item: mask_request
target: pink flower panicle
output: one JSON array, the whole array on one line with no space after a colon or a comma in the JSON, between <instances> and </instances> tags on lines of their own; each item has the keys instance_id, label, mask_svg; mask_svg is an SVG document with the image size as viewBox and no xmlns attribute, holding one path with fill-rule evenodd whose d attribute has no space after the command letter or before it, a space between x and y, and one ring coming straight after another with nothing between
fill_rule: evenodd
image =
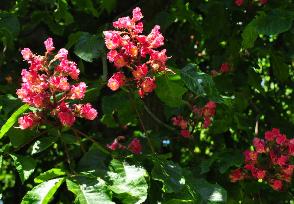
<instances>
[{"instance_id":1,"label":"pink flower panicle","mask_svg":"<svg viewBox=\"0 0 294 204\"><path fill-rule=\"evenodd\" d=\"M21 52L24 60L28 62L29 66L29 69L23 69L21 74L22 76L22 83L21 88L16 91L17 95L23 102L28 104L33 107L38 108L36 113L31 112L19 118L18 122L21 129L32 128L42 121L45 112L50 112L52 116L57 117L63 126L72 126L78 116L87 119L92 120L97 117L97 112L90 104L70 105L69 100L78 100L84 98L87 86L84 82L79 82L81 83L71 85L71 80L78 80L79 74L80 72L75 62L68 60L67 56L68 52L65 48L60 49L56 55L52 53L55 49L52 38L48 38L44 43L46 50L45 56L42 56L33 54L29 48L24 48ZM75 109L76 106L82 107L79 109Z\"/></svg>"},{"instance_id":2,"label":"pink flower panicle","mask_svg":"<svg viewBox=\"0 0 294 204\"><path fill-rule=\"evenodd\" d=\"M230 177L231 181L234 182L245 179L245 178L258 180L261 179L266 181L273 189L278 191L282 190L285 184L290 184L294 169L294 165L290 163L290 162L293 157L293 149L294 139L287 139L286 135L280 133L279 129L274 128L270 131L266 131L264 135L264 140L256 137L253 140L254 151L244 150L245 162L244 168L239 168L231 172Z\"/></svg>"},{"instance_id":3,"label":"pink flower panicle","mask_svg":"<svg viewBox=\"0 0 294 204\"><path fill-rule=\"evenodd\" d=\"M188 130L191 129L196 125L195 122L202 118L203 118L203 126L204 128L208 128L211 124L212 120L212 118L216 113L216 103L212 101L209 101L205 106L201 108L194 106L193 105L192 111L192 115L191 113L188 119L184 119L183 116L179 115L172 117L171 120L172 124L180 129L180 135L183 137L187 138L191 137L191 132Z\"/></svg>"},{"instance_id":4,"label":"pink flower panicle","mask_svg":"<svg viewBox=\"0 0 294 204\"><path fill-rule=\"evenodd\" d=\"M118 136L112 143L107 145L108 148L114 151L119 149L124 150L128 150L135 154L140 154L142 151L142 146L140 140L136 138L132 139L128 146L121 144L122 140L126 139L125 138L124 136Z\"/></svg>"},{"instance_id":5,"label":"pink flower panicle","mask_svg":"<svg viewBox=\"0 0 294 204\"><path fill-rule=\"evenodd\" d=\"M164 45L164 38L160 31L160 26L156 25L147 36L142 34L143 30L143 24L141 21L143 17L141 9L137 7L133 11L132 17L123 17L114 22L113 25L116 30L104 31L105 44L109 51L107 55L107 59L114 64L114 65L118 70L108 81L107 85L111 90L115 91L124 86L126 82L134 82L138 90L140 97L143 97L152 92L156 87L155 79L154 75L161 72L165 72L169 70L166 66L166 62L168 58L166 54L166 49L160 50L157 49ZM132 73L131 77L127 74L124 72L130 72Z\"/></svg>"}]
</instances>

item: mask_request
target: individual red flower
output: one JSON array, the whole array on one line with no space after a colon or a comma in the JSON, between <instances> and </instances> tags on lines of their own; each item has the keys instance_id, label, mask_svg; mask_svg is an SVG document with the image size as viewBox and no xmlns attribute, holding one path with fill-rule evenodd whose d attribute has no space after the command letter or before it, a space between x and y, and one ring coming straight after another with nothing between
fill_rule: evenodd
<instances>
[{"instance_id":1,"label":"individual red flower","mask_svg":"<svg viewBox=\"0 0 294 204\"><path fill-rule=\"evenodd\" d=\"M128 144L128 149L135 154L140 154L142 151L142 146L139 139L135 138L130 142L129 146Z\"/></svg>"},{"instance_id":2,"label":"individual red flower","mask_svg":"<svg viewBox=\"0 0 294 204\"><path fill-rule=\"evenodd\" d=\"M235 5L240 6L242 6L244 4L244 0L235 0L234 3L235 1Z\"/></svg>"},{"instance_id":3,"label":"individual red flower","mask_svg":"<svg viewBox=\"0 0 294 204\"><path fill-rule=\"evenodd\" d=\"M254 151L246 150L244 151L245 161L246 162L250 162L254 163L256 162L258 157L258 153Z\"/></svg>"},{"instance_id":4,"label":"individual red flower","mask_svg":"<svg viewBox=\"0 0 294 204\"><path fill-rule=\"evenodd\" d=\"M283 185L281 180L275 179L273 180L272 180L270 184L273 189L277 191L281 190Z\"/></svg>"},{"instance_id":5,"label":"individual red flower","mask_svg":"<svg viewBox=\"0 0 294 204\"><path fill-rule=\"evenodd\" d=\"M231 172L229 176L231 182L236 182L244 179L246 177L244 177L245 175L242 169L241 168L237 168L239 169L236 169L232 171Z\"/></svg>"},{"instance_id":6,"label":"individual red flower","mask_svg":"<svg viewBox=\"0 0 294 204\"><path fill-rule=\"evenodd\" d=\"M141 88L144 93L148 93L153 92L153 91L156 87L155 80L155 78L145 77L142 82L140 88L141 86Z\"/></svg>"},{"instance_id":7,"label":"individual red flower","mask_svg":"<svg viewBox=\"0 0 294 204\"><path fill-rule=\"evenodd\" d=\"M85 86L87 85L83 82L78 83L80 84L72 85L69 93L69 98L72 99L80 99L84 98L87 86Z\"/></svg>"},{"instance_id":8,"label":"individual red flower","mask_svg":"<svg viewBox=\"0 0 294 204\"><path fill-rule=\"evenodd\" d=\"M265 141L259 138L255 137L253 140L253 144L257 153L264 153L266 152L265 145Z\"/></svg>"},{"instance_id":9,"label":"individual red flower","mask_svg":"<svg viewBox=\"0 0 294 204\"><path fill-rule=\"evenodd\" d=\"M190 137L190 132L186 129L182 129L180 132L180 134L181 136L186 138Z\"/></svg>"},{"instance_id":10,"label":"individual red flower","mask_svg":"<svg viewBox=\"0 0 294 204\"><path fill-rule=\"evenodd\" d=\"M20 129L23 129L32 128L38 124L40 120L40 116L39 118L35 113L31 112L29 113L28 113L18 119L18 121Z\"/></svg>"},{"instance_id":11,"label":"individual red flower","mask_svg":"<svg viewBox=\"0 0 294 204\"><path fill-rule=\"evenodd\" d=\"M125 74L124 76L123 72L118 72L114 74L113 75L108 81L108 82L107 86L113 91L116 91L117 90L122 86L125 84Z\"/></svg>"},{"instance_id":12,"label":"individual red flower","mask_svg":"<svg viewBox=\"0 0 294 204\"><path fill-rule=\"evenodd\" d=\"M44 41L45 49L46 47L47 52L50 52L54 50L55 48L53 44L53 42L52 38L48 38L48 39Z\"/></svg>"},{"instance_id":13,"label":"individual red flower","mask_svg":"<svg viewBox=\"0 0 294 204\"><path fill-rule=\"evenodd\" d=\"M222 73L226 73L230 71L230 65L227 63L223 63L220 68L220 72Z\"/></svg>"},{"instance_id":14,"label":"individual red flower","mask_svg":"<svg viewBox=\"0 0 294 204\"><path fill-rule=\"evenodd\" d=\"M89 120L94 120L97 116L98 112L97 114L96 108L95 110L90 103L88 103L83 105L82 106L80 112L81 117L82 117Z\"/></svg>"},{"instance_id":15,"label":"individual red flower","mask_svg":"<svg viewBox=\"0 0 294 204\"><path fill-rule=\"evenodd\" d=\"M276 139L276 143L281 145L285 143L287 140L286 136L282 134L278 134L280 135L277 135Z\"/></svg>"}]
</instances>

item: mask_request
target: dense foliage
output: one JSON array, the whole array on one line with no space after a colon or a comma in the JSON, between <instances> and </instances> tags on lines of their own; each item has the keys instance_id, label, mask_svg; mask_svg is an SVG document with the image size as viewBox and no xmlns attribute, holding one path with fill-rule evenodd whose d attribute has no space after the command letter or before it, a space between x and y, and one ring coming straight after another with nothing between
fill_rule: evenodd
<instances>
[{"instance_id":1,"label":"dense foliage","mask_svg":"<svg viewBox=\"0 0 294 204\"><path fill-rule=\"evenodd\" d=\"M131 0L125 1L109 0L2 0L0 6L0 126L0 203L121 203L125 204L140 203L163 203L167 204L192 203L294 203L294 189L292 180L294 167L294 91L294 26L294 4L292 0Z\"/></svg>"}]
</instances>

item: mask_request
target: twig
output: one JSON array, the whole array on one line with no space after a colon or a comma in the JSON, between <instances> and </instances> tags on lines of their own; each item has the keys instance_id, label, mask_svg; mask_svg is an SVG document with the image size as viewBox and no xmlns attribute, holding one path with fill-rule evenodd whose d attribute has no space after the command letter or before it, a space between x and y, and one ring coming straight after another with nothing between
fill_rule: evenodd
<instances>
[{"instance_id":1,"label":"twig","mask_svg":"<svg viewBox=\"0 0 294 204\"><path fill-rule=\"evenodd\" d=\"M108 70L106 56L105 52L103 52L102 61L102 69L103 73L101 77L103 81L106 81L107 79L108 74Z\"/></svg>"},{"instance_id":2,"label":"twig","mask_svg":"<svg viewBox=\"0 0 294 204\"><path fill-rule=\"evenodd\" d=\"M147 104L144 104L144 108L149 115L158 123L164 127L171 131L175 131L176 129L168 125L162 121L156 116L152 113L150 109L145 105Z\"/></svg>"},{"instance_id":3,"label":"twig","mask_svg":"<svg viewBox=\"0 0 294 204\"><path fill-rule=\"evenodd\" d=\"M71 130L72 128L73 132L75 132L82 136L83 136L93 142L98 148L100 150L104 153L109 155L112 154L99 143L95 140L84 133L77 129L72 127Z\"/></svg>"}]
</instances>

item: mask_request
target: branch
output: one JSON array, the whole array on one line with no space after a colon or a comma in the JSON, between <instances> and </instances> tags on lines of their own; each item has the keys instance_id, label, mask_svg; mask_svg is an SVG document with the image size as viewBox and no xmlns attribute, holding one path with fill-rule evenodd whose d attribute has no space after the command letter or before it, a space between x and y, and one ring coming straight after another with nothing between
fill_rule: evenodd
<instances>
[{"instance_id":1,"label":"branch","mask_svg":"<svg viewBox=\"0 0 294 204\"><path fill-rule=\"evenodd\" d=\"M145 110L152 118L154 120L161 125L171 131L175 131L176 129L172 127L160 120L157 116L153 114L149 108L147 107L145 103L142 104L144 104L144 108Z\"/></svg>"}]
</instances>

